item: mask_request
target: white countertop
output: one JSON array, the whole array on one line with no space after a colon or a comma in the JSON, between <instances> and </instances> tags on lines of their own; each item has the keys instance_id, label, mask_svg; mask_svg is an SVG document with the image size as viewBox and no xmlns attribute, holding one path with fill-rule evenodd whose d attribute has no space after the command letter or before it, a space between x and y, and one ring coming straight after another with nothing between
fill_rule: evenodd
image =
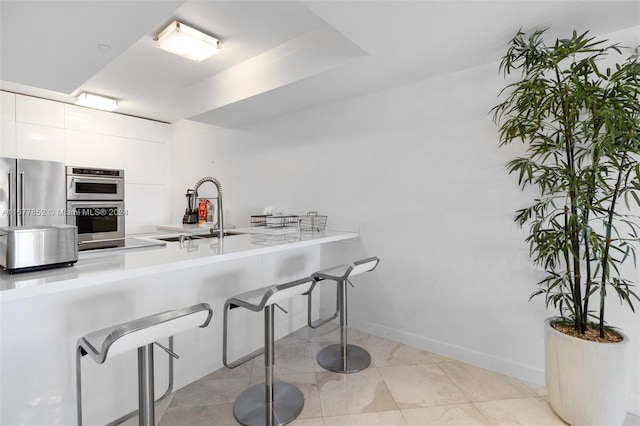
<instances>
[{"instance_id":1,"label":"white countertop","mask_svg":"<svg viewBox=\"0 0 640 426\"><path fill-rule=\"evenodd\" d=\"M129 278L214 263L268 253L356 238L359 233L336 231L325 231L318 233L300 233L281 235L248 234L228 236L221 241L217 238L197 239L184 242L167 242L165 247L151 247L126 250L81 252L78 261L74 266L70 266L31 272L9 274L4 271L0 272L0 301L8 301L107 283ZM233 229L237 232L248 232L252 229ZM154 239L150 236L137 238ZM186 225L194 227L199 225Z\"/></svg>"}]
</instances>

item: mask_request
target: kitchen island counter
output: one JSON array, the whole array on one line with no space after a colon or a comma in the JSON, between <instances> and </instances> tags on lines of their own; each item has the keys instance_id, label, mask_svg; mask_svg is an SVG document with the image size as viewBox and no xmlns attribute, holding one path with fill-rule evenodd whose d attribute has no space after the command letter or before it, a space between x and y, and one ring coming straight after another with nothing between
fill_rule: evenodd
<instances>
[{"instance_id":1,"label":"kitchen island counter","mask_svg":"<svg viewBox=\"0 0 640 426\"><path fill-rule=\"evenodd\" d=\"M77 338L96 330L152 314L207 302L214 311L210 326L185 331L174 337L174 350L181 358L175 361L173 391L179 389L222 368L222 320L225 300L239 293L308 276L323 267L323 252L328 251L328 258L351 251L358 233L326 231L318 234L269 235L251 234L227 236L221 241L217 238L195 239L182 242L166 242L166 246L135 249L83 252L74 266L15 274L1 273L0 310L0 394L0 424L13 425L76 424L75 365ZM87 357L82 358L83 411L86 424L106 424L134 409L137 401L137 366L136 351L129 351L98 365ZM263 343L262 316L235 309L231 314L229 359L236 359L261 347ZM300 296L281 302L288 315L278 312L275 319L275 336L279 338L307 325L307 297ZM162 395L167 386L168 354L156 350L156 396ZM320 285L312 310L313 319L319 318L323 287L332 298L336 290ZM168 346L167 338L159 342Z\"/></svg>"},{"instance_id":2,"label":"kitchen island counter","mask_svg":"<svg viewBox=\"0 0 640 426\"><path fill-rule=\"evenodd\" d=\"M94 250L80 253L78 262L73 266L68 266L31 272L9 274L5 271L0 272L0 301L6 301L97 285L145 275L165 272L269 253L317 245L356 238L358 234L353 232L325 231L318 233L297 233L283 241L258 239L249 229L234 229L234 232L247 232L243 234L227 236L221 240L213 238L187 240L183 243L169 242L164 247L154 247L126 250ZM138 237L149 240L161 237Z\"/></svg>"}]
</instances>

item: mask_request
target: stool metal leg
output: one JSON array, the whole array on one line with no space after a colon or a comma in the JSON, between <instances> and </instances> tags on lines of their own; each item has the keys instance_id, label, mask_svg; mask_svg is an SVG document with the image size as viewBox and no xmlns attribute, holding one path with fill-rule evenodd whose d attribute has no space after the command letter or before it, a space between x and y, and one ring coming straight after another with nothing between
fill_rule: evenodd
<instances>
[{"instance_id":1,"label":"stool metal leg","mask_svg":"<svg viewBox=\"0 0 640 426\"><path fill-rule=\"evenodd\" d=\"M347 350L347 311L348 307L347 302L347 291L346 280L342 280L340 283L340 303L341 307L340 312L340 335L341 355L344 360L344 369L348 368L346 367Z\"/></svg>"},{"instance_id":2,"label":"stool metal leg","mask_svg":"<svg viewBox=\"0 0 640 426\"><path fill-rule=\"evenodd\" d=\"M264 361L265 367L265 402L266 406L265 415L265 424L269 426L273 426L274 398L274 346L273 342L275 341L274 334L274 306L272 305L265 309L265 327L264 331L265 345Z\"/></svg>"},{"instance_id":3,"label":"stool metal leg","mask_svg":"<svg viewBox=\"0 0 640 426\"><path fill-rule=\"evenodd\" d=\"M83 352L82 348L78 347L76 351L76 396L77 404L76 408L77 412L77 426L83 426L82 417L82 405L81 386L82 382L81 377L81 357L83 356Z\"/></svg>"},{"instance_id":4,"label":"stool metal leg","mask_svg":"<svg viewBox=\"0 0 640 426\"><path fill-rule=\"evenodd\" d=\"M265 361L265 383L252 386L239 396L234 405L234 415L240 424L247 426L280 426L291 422L300 414L304 405L304 396L297 387L288 383L274 381L274 353L275 348L274 333L274 304L264 307L265 315L265 347L264 351Z\"/></svg>"},{"instance_id":5,"label":"stool metal leg","mask_svg":"<svg viewBox=\"0 0 640 426\"><path fill-rule=\"evenodd\" d=\"M338 282L340 288L338 293L340 317L340 344L335 344L327 346L320 351L317 356L317 360L320 365L327 370L339 373L352 373L360 371L370 366L371 358L368 352L359 346L348 344L347 333L347 279Z\"/></svg>"},{"instance_id":6,"label":"stool metal leg","mask_svg":"<svg viewBox=\"0 0 640 426\"><path fill-rule=\"evenodd\" d=\"M153 343L138 348L138 380L139 402L139 426L155 426L154 399L154 378Z\"/></svg>"}]
</instances>

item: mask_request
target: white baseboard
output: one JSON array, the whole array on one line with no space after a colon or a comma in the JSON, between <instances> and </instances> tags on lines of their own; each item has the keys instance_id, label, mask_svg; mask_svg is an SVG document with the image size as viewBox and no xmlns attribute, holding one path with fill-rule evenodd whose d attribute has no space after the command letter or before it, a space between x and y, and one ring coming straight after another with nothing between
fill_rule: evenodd
<instances>
[{"instance_id":1,"label":"white baseboard","mask_svg":"<svg viewBox=\"0 0 640 426\"><path fill-rule=\"evenodd\" d=\"M454 359L541 386L544 386L545 377L544 370L522 364L503 358L446 342L429 338L412 333L355 318L349 318L349 327L357 330L405 344ZM640 394L631 394L629 401L629 412L636 415L640 415ZM334 313L321 308L321 316L325 317Z\"/></svg>"},{"instance_id":2,"label":"white baseboard","mask_svg":"<svg viewBox=\"0 0 640 426\"><path fill-rule=\"evenodd\" d=\"M629 401L628 412L629 412L635 415L640 416L640 394L631 394Z\"/></svg>"},{"instance_id":3,"label":"white baseboard","mask_svg":"<svg viewBox=\"0 0 640 426\"><path fill-rule=\"evenodd\" d=\"M370 322L355 318L349 318L349 327L368 333L431 352L483 368L523 380L537 385L544 386L544 370L535 368L461 346L429 338L405 331ZM322 308L321 316L333 313Z\"/></svg>"}]
</instances>

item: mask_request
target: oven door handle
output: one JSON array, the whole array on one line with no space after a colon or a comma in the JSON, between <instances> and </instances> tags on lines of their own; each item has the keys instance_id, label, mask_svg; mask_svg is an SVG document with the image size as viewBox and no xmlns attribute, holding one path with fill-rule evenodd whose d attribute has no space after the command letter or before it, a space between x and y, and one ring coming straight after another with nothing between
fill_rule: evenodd
<instances>
[{"instance_id":1,"label":"oven door handle","mask_svg":"<svg viewBox=\"0 0 640 426\"><path fill-rule=\"evenodd\" d=\"M111 183L118 184L124 182L124 178L118 177L104 177L98 176L86 177L79 177L75 176L70 178L71 182L81 181L81 182L104 183Z\"/></svg>"},{"instance_id":2,"label":"oven door handle","mask_svg":"<svg viewBox=\"0 0 640 426\"><path fill-rule=\"evenodd\" d=\"M124 178L95 176L90 177L71 175L67 175L67 181L68 185L67 192L67 201L76 200L80 201L85 200L89 201L96 200L124 200Z\"/></svg>"}]
</instances>

